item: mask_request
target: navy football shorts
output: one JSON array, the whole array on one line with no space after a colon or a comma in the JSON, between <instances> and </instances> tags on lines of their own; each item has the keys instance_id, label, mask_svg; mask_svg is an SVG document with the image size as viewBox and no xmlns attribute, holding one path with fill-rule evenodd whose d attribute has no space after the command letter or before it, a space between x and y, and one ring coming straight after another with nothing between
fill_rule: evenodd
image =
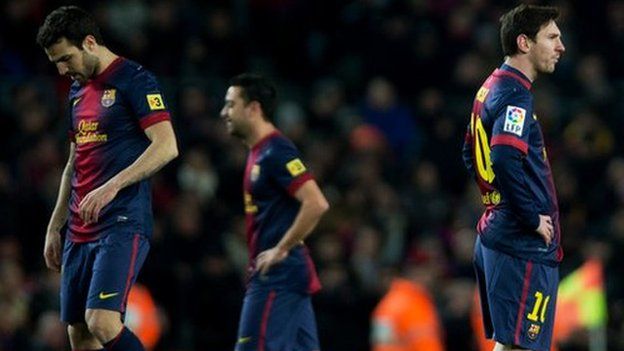
<instances>
[{"instance_id":1,"label":"navy football shorts","mask_svg":"<svg viewBox=\"0 0 624 351\"><path fill-rule=\"evenodd\" d=\"M319 345L315 317L309 295L285 290L249 289L245 296L239 324L238 336L235 351L319 351Z\"/></svg>"},{"instance_id":2,"label":"navy football shorts","mask_svg":"<svg viewBox=\"0 0 624 351\"><path fill-rule=\"evenodd\" d=\"M99 240L83 243L77 243L66 240L64 246L61 277L61 320L70 324L85 322L85 309L101 309L118 311L124 314L129 290L134 283L149 251L149 242L145 236L124 231L110 233L103 233Z\"/></svg>"},{"instance_id":3,"label":"navy football shorts","mask_svg":"<svg viewBox=\"0 0 624 351\"><path fill-rule=\"evenodd\" d=\"M513 345L536 351L550 351L552 338L559 276L558 267L554 267L511 256L505 253L487 248L481 243L480 236L476 236L474 264L478 285L486 337L505 345Z\"/></svg>"}]
</instances>

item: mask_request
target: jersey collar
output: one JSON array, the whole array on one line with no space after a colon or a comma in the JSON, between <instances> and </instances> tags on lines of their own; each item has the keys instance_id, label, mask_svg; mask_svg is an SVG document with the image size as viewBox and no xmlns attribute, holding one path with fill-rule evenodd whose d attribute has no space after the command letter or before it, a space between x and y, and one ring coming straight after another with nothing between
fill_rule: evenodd
<instances>
[{"instance_id":1,"label":"jersey collar","mask_svg":"<svg viewBox=\"0 0 624 351\"><path fill-rule=\"evenodd\" d=\"M275 130L265 136L255 144L252 146L251 151L255 151L259 149L264 145L271 139L276 136L280 135L280 132L277 130Z\"/></svg>"},{"instance_id":2,"label":"jersey collar","mask_svg":"<svg viewBox=\"0 0 624 351\"><path fill-rule=\"evenodd\" d=\"M531 90L532 84L528 77L518 70L506 64L502 64L500 68L495 71L495 75L502 76L508 76L516 80L522 84L527 90Z\"/></svg>"},{"instance_id":3,"label":"jersey collar","mask_svg":"<svg viewBox=\"0 0 624 351\"><path fill-rule=\"evenodd\" d=\"M112 74L114 72L120 67L122 63L125 59L123 57L119 56L114 61L110 63L108 67L95 77L94 76L93 80L99 82L103 82L107 80Z\"/></svg>"}]
</instances>

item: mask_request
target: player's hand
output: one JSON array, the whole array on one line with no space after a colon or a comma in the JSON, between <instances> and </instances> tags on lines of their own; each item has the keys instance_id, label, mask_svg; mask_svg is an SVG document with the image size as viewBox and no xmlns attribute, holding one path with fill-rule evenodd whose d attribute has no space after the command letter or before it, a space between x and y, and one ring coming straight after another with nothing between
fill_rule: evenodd
<instances>
[{"instance_id":1,"label":"player's hand","mask_svg":"<svg viewBox=\"0 0 624 351\"><path fill-rule=\"evenodd\" d=\"M257 256L256 261L256 270L260 272L262 275L266 274L271 267L280 262L284 260L288 255L288 251L282 249L278 247L275 247L268 250L263 251Z\"/></svg>"},{"instance_id":2,"label":"player's hand","mask_svg":"<svg viewBox=\"0 0 624 351\"><path fill-rule=\"evenodd\" d=\"M540 220L539 225L536 231L544 240L547 245L551 244L554 234L554 229L551 217L546 215L540 215L539 216Z\"/></svg>"},{"instance_id":3,"label":"player's hand","mask_svg":"<svg viewBox=\"0 0 624 351\"><path fill-rule=\"evenodd\" d=\"M59 231L49 231L46 235L44 247L44 258L46 265L48 268L57 272L60 272L61 264L61 237Z\"/></svg>"},{"instance_id":4,"label":"player's hand","mask_svg":"<svg viewBox=\"0 0 624 351\"><path fill-rule=\"evenodd\" d=\"M100 211L115 198L119 190L114 184L108 182L98 188L91 191L83 198L79 205L79 216L86 224L95 223L98 221Z\"/></svg>"}]
</instances>

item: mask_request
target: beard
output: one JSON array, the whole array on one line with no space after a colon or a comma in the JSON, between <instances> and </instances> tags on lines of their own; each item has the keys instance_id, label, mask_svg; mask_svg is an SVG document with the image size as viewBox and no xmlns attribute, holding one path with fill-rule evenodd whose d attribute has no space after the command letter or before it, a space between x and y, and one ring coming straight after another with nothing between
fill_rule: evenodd
<instances>
[{"instance_id":1,"label":"beard","mask_svg":"<svg viewBox=\"0 0 624 351\"><path fill-rule=\"evenodd\" d=\"M89 53L83 50L82 53L82 70L79 71L72 74L74 79L82 85L86 84L89 79L95 77L100 67L100 60L97 56L89 54Z\"/></svg>"},{"instance_id":2,"label":"beard","mask_svg":"<svg viewBox=\"0 0 624 351\"><path fill-rule=\"evenodd\" d=\"M249 127L245 125L237 124L232 121L226 121L226 127L228 132L231 136L235 137L244 141L247 137L249 134Z\"/></svg>"}]
</instances>

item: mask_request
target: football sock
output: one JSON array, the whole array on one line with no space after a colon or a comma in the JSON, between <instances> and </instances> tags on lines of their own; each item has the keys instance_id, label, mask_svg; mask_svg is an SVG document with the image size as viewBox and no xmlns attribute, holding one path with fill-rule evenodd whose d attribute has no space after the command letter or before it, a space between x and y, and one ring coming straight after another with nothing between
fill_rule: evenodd
<instances>
[{"instance_id":1,"label":"football sock","mask_svg":"<svg viewBox=\"0 0 624 351\"><path fill-rule=\"evenodd\" d=\"M128 329L125 326L118 335L114 338L108 342L104 344L105 350L112 351L145 351L145 349L137 337Z\"/></svg>"}]
</instances>

